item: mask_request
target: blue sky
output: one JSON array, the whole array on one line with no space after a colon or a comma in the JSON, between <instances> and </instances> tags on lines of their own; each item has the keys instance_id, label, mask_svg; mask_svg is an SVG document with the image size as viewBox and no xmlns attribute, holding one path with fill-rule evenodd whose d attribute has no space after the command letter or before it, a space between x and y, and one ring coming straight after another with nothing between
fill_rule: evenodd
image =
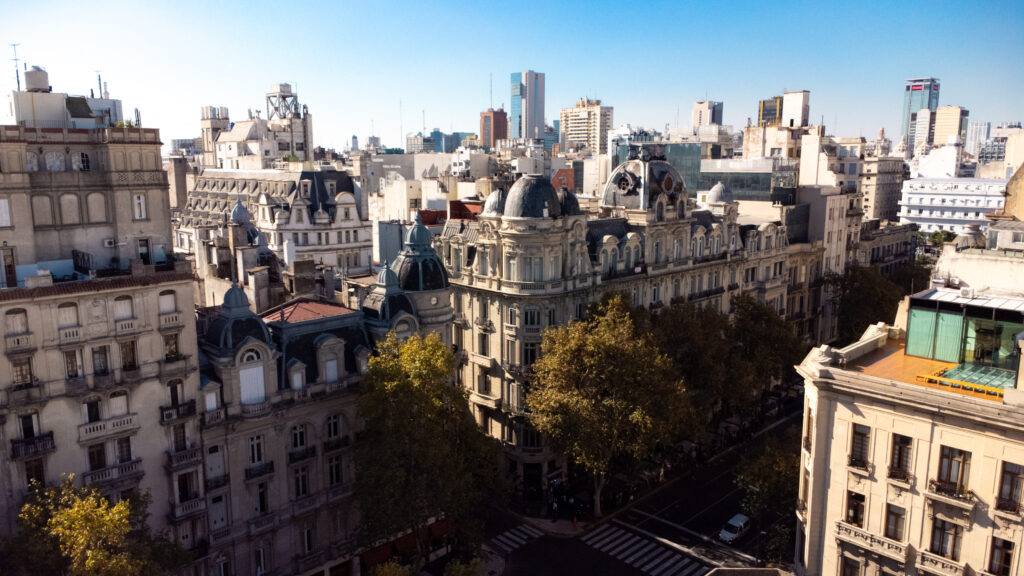
<instances>
[{"instance_id":1,"label":"blue sky","mask_svg":"<svg viewBox=\"0 0 1024 576\"><path fill-rule=\"evenodd\" d=\"M95 70L100 69L112 95L123 100L126 114L139 107L144 125L161 128L164 141L198 135L201 105L227 105L234 119L244 119L247 108L264 108L264 95L274 82L292 82L314 116L315 144L341 148L354 133L363 143L372 126L388 145L400 145L401 130L431 129L477 131L480 112L489 106L489 75L493 75L493 105L509 104L509 73L529 69L546 73L548 122L580 96L596 97L615 107L615 122L663 129L666 124L688 126L692 102L705 97L724 101L725 123L739 127L756 114L757 100L789 90L810 89L812 122L824 121L830 134L871 137L883 126L890 135L898 131L904 78L934 75L942 80L940 103L967 106L972 121L1024 120L1024 2L635 2L295 2L283 7L280 2L34 2L0 1L0 46L6 55L0 68L0 91L7 95L15 86L9 43L18 42L19 57L48 69L54 90L85 94L97 84Z\"/></svg>"}]
</instances>

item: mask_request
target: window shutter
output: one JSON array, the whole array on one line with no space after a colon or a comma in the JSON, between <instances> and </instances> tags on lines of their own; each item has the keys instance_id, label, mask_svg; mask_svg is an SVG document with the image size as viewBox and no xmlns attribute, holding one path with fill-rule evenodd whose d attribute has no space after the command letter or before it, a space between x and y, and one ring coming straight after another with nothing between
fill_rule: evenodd
<instances>
[{"instance_id":1,"label":"window shutter","mask_svg":"<svg viewBox=\"0 0 1024 576\"><path fill-rule=\"evenodd\" d=\"M9 209L9 200L6 198L0 198L0 227L7 227L11 226L10 214Z\"/></svg>"},{"instance_id":2,"label":"window shutter","mask_svg":"<svg viewBox=\"0 0 1024 576\"><path fill-rule=\"evenodd\" d=\"M241 404L255 404L265 401L264 375L262 366L255 367L247 368L240 370L241 392Z\"/></svg>"},{"instance_id":3,"label":"window shutter","mask_svg":"<svg viewBox=\"0 0 1024 576\"><path fill-rule=\"evenodd\" d=\"M116 320L130 319L134 317L132 302L131 298L121 298L116 300L115 301L115 307L114 312Z\"/></svg>"},{"instance_id":4,"label":"window shutter","mask_svg":"<svg viewBox=\"0 0 1024 576\"><path fill-rule=\"evenodd\" d=\"M118 394L110 397L109 402L111 416L116 416L123 415L128 413L127 398L127 394Z\"/></svg>"},{"instance_id":5,"label":"window shutter","mask_svg":"<svg viewBox=\"0 0 1024 576\"><path fill-rule=\"evenodd\" d=\"M171 293L164 293L159 295L159 310L161 314L176 312L176 306L175 295L172 291Z\"/></svg>"},{"instance_id":6,"label":"window shutter","mask_svg":"<svg viewBox=\"0 0 1024 576\"><path fill-rule=\"evenodd\" d=\"M326 380L328 382L336 382L338 379L338 373L337 360L333 358L326 360L325 364Z\"/></svg>"}]
</instances>

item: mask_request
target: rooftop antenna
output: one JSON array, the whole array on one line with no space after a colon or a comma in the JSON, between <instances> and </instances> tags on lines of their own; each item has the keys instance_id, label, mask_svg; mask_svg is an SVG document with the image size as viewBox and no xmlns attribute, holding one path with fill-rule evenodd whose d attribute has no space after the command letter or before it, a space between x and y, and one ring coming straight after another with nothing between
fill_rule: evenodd
<instances>
[{"instance_id":1,"label":"rooftop antenna","mask_svg":"<svg viewBox=\"0 0 1024 576\"><path fill-rule=\"evenodd\" d=\"M99 70L95 70L96 75L97 73L98 90L97 92L102 99L103 96L103 92L101 75L101 71Z\"/></svg>"},{"instance_id":2,"label":"rooftop antenna","mask_svg":"<svg viewBox=\"0 0 1024 576\"><path fill-rule=\"evenodd\" d=\"M17 89L20 93L21 90L20 85L20 72L18 68L19 60L17 53L17 47L21 43L12 43L8 44L13 48L14 56L12 60L15 64L16 77L17 83Z\"/></svg>"}]
</instances>

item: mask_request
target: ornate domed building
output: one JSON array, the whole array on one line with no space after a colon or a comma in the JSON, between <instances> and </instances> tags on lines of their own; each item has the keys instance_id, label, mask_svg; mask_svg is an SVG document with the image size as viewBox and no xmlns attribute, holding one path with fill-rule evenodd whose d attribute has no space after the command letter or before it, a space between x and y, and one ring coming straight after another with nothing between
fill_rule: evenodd
<instances>
[{"instance_id":1,"label":"ornate domed building","mask_svg":"<svg viewBox=\"0 0 1024 576\"><path fill-rule=\"evenodd\" d=\"M601 198L601 217L588 219L571 190L556 190L545 176L524 175L507 191L495 190L486 198L481 214L474 220L447 220L440 242L450 281L455 318L452 341L458 351L457 381L469 390L474 413L480 427L505 443L506 453L526 498L540 498L549 479L564 473L564 464L525 419L524 391L533 362L539 357L542 330L584 317L587 306L609 291L626 292L634 306L660 307L676 298L728 312L731 295L748 292L784 308L786 244L785 230L781 225L739 226L735 204L723 187L715 191L715 204L699 210L688 195L681 175L667 161L636 151L611 173Z\"/></svg>"}]
</instances>

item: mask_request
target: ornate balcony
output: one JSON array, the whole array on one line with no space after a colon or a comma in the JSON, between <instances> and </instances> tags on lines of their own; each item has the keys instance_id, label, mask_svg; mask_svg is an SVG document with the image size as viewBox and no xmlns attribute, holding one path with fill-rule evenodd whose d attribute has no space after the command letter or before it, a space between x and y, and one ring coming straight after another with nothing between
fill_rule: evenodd
<instances>
[{"instance_id":1,"label":"ornate balcony","mask_svg":"<svg viewBox=\"0 0 1024 576\"><path fill-rule=\"evenodd\" d=\"M889 466L887 470L887 478L893 481L908 485L913 483L913 477L908 470L900 467L895 467Z\"/></svg>"},{"instance_id":2,"label":"ornate balcony","mask_svg":"<svg viewBox=\"0 0 1024 576\"><path fill-rule=\"evenodd\" d=\"M250 535L254 535L262 533L272 528L276 525L276 515L272 514L266 514L249 519L249 531Z\"/></svg>"},{"instance_id":3,"label":"ornate balcony","mask_svg":"<svg viewBox=\"0 0 1024 576\"><path fill-rule=\"evenodd\" d=\"M320 502L319 494L310 494L294 501L292 505L292 514L297 515L305 513L317 507Z\"/></svg>"},{"instance_id":4,"label":"ornate balcony","mask_svg":"<svg viewBox=\"0 0 1024 576\"><path fill-rule=\"evenodd\" d=\"M31 438L11 440L11 458L15 460L28 459L57 451L56 449L53 432L49 431L37 435Z\"/></svg>"},{"instance_id":5,"label":"ornate balcony","mask_svg":"<svg viewBox=\"0 0 1024 576\"><path fill-rule=\"evenodd\" d=\"M83 443L98 439L103 438L109 435L135 431L140 428L140 424L137 419L137 415L132 413L94 422L83 424L79 426L79 442Z\"/></svg>"},{"instance_id":6,"label":"ornate balcony","mask_svg":"<svg viewBox=\"0 0 1024 576\"><path fill-rule=\"evenodd\" d=\"M160 407L161 424L168 424L192 417L196 414L196 404L194 398L182 403L169 405Z\"/></svg>"},{"instance_id":7,"label":"ornate balcony","mask_svg":"<svg viewBox=\"0 0 1024 576\"><path fill-rule=\"evenodd\" d=\"M261 463L249 465L245 472L246 480L250 480L274 473L274 462L270 461Z\"/></svg>"},{"instance_id":8,"label":"ornate balcony","mask_svg":"<svg viewBox=\"0 0 1024 576\"><path fill-rule=\"evenodd\" d=\"M183 450L177 451L168 451L168 458L167 467L171 470L175 470L195 465L201 464L202 460L202 453L199 447L195 446Z\"/></svg>"},{"instance_id":9,"label":"ornate balcony","mask_svg":"<svg viewBox=\"0 0 1024 576\"><path fill-rule=\"evenodd\" d=\"M302 461L315 457L316 453L316 445L309 445L302 448L294 449L288 452L288 458L289 464L293 464Z\"/></svg>"},{"instance_id":10,"label":"ornate balcony","mask_svg":"<svg viewBox=\"0 0 1024 576\"><path fill-rule=\"evenodd\" d=\"M997 512L1001 512L1016 516L1022 516L1022 503L1016 500L997 497L995 499L995 508Z\"/></svg>"},{"instance_id":11,"label":"ornate balcony","mask_svg":"<svg viewBox=\"0 0 1024 576\"><path fill-rule=\"evenodd\" d=\"M918 554L917 562L918 568L922 568L930 572L950 576L966 576L967 572L963 564L927 551L921 550Z\"/></svg>"},{"instance_id":12,"label":"ornate balcony","mask_svg":"<svg viewBox=\"0 0 1024 576\"><path fill-rule=\"evenodd\" d=\"M851 468L861 470L867 472L869 468L868 463L864 457L857 455L852 455L852 454L848 456L848 466Z\"/></svg>"},{"instance_id":13,"label":"ornate balcony","mask_svg":"<svg viewBox=\"0 0 1024 576\"><path fill-rule=\"evenodd\" d=\"M93 390L103 392L114 388L118 385L113 374L109 371L100 371L102 372L97 372L92 375L92 382Z\"/></svg>"},{"instance_id":14,"label":"ornate balcony","mask_svg":"<svg viewBox=\"0 0 1024 576\"><path fill-rule=\"evenodd\" d=\"M182 313L175 311L173 312L167 312L159 314L159 329L170 328L176 328L184 325Z\"/></svg>"},{"instance_id":15,"label":"ornate balcony","mask_svg":"<svg viewBox=\"0 0 1024 576\"><path fill-rule=\"evenodd\" d=\"M93 484L111 482L116 480L136 478L141 477L144 473L141 466L141 457L127 462L117 464L99 470L87 472L82 474L82 478L83 484L87 486Z\"/></svg>"},{"instance_id":16,"label":"ornate balcony","mask_svg":"<svg viewBox=\"0 0 1024 576\"><path fill-rule=\"evenodd\" d=\"M5 336L5 352L10 355L11 354L24 353L29 352L35 349L31 331L19 334L10 334Z\"/></svg>"},{"instance_id":17,"label":"ornate balcony","mask_svg":"<svg viewBox=\"0 0 1024 576\"><path fill-rule=\"evenodd\" d=\"M228 485L230 478L228 474L225 473L218 476L206 477L205 484L207 492L215 490Z\"/></svg>"},{"instance_id":18,"label":"ornate balcony","mask_svg":"<svg viewBox=\"0 0 1024 576\"><path fill-rule=\"evenodd\" d=\"M166 379L178 377L182 377L189 373L190 369L188 362L188 357L183 355L167 356L159 361L159 369L161 379Z\"/></svg>"},{"instance_id":19,"label":"ornate balcony","mask_svg":"<svg viewBox=\"0 0 1024 576\"><path fill-rule=\"evenodd\" d=\"M302 555L296 556L293 560L294 573L305 573L324 564L328 559L326 554L327 550L318 550Z\"/></svg>"},{"instance_id":20,"label":"ornate balcony","mask_svg":"<svg viewBox=\"0 0 1024 576\"><path fill-rule=\"evenodd\" d=\"M8 407L15 408L42 401L46 396L43 385L37 379L33 379L32 382L27 383L17 384L7 392Z\"/></svg>"},{"instance_id":21,"label":"ornate balcony","mask_svg":"<svg viewBox=\"0 0 1024 576\"><path fill-rule=\"evenodd\" d=\"M202 413L201 423L203 428L209 428L224 423L226 419L225 410L224 408L219 408L212 411L206 411Z\"/></svg>"},{"instance_id":22,"label":"ornate balcony","mask_svg":"<svg viewBox=\"0 0 1024 576\"><path fill-rule=\"evenodd\" d=\"M72 326L68 327L58 328L58 343L61 345L66 345L81 342L84 338L84 332L81 326Z\"/></svg>"},{"instance_id":23,"label":"ornate balcony","mask_svg":"<svg viewBox=\"0 0 1024 576\"><path fill-rule=\"evenodd\" d=\"M887 538L875 535L861 528L853 526L842 521L836 521L835 537L842 541L897 561L902 564L906 562L909 549L907 545Z\"/></svg>"},{"instance_id":24,"label":"ornate balcony","mask_svg":"<svg viewBox=\"0 0 1024 576\"><path fill-rule=\"evenodd\" d=\"M348 435L340 437L327 439L323 442L324 452L330 452L350 446L351 441Z\"/></svg>"},{"instance_id":25,"label":"ornate balcony","mask_svg":"<svg viewBox=\"0 0 1024 576\"><path fill-rule=\"evenodd\" d=\"M246 418L253 418L265 416L270 413L272 405L269 399L261 402L241 405L241 415Z\"/></svg>"},{"instance_id":26,"label":"ornate balcony","mask_svg":"<svg viewBox=\"0 0 1024 576\"><path fill-rule=\"evenodd\" d=\"M78 397L87 395L90 391L89 383L87 378L83 376L66 379L65 382L65 394L69 396Z\"/></svg>"},{"instance_id":27,"label":"ornate balcony","mask_svg":"<svg viewBox=\"0 0 1024 576\"><path fill-rule=\"evenodd\" d=\"M976 495L964 485L954 482L936 479L931 479L928 485L928 495L943 502L972 511L977 501Z\"/></svg>"},{"instance_id":28,"label":"ornate balcony","mask_svg":"<svg viewBox=\"0 0 1024 576\"><path fill-rule=\"evenodd\" d=\"M191 499L180 503L176 503L172 500L169 502L171 510L168 516L170 521L175 522L202 513L206 511L206 499L198 494L194 494Z\"/></svg>"},{"instance_id":29,"label":"ornate balcony","mask_svg":"<svg viewBox=\"0 0 1024 576\"><path fill-rule=\"evenodd\" d=\"M331 486L328 490L328 500L334 500L339 499L351 495L353 484L352 482L347 482Z\"/></svg>"}]
</instances>

